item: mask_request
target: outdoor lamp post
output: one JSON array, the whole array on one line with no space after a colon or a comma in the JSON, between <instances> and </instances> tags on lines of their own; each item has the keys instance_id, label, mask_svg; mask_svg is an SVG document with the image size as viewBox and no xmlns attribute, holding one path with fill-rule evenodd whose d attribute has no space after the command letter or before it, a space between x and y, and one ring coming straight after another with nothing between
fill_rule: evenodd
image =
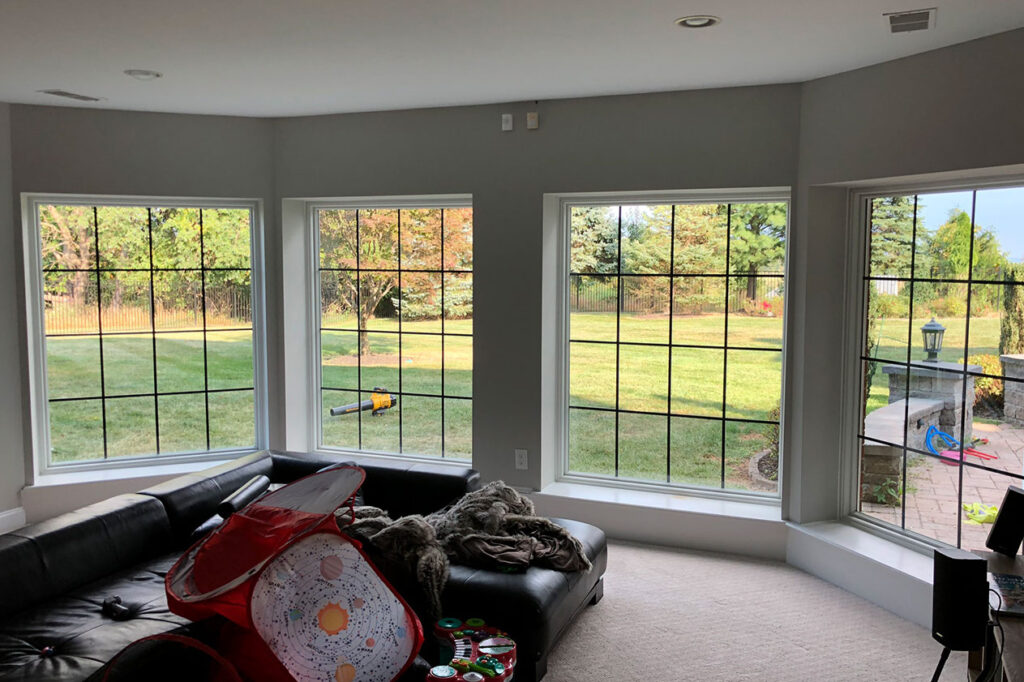
<instances>
[{"instance_id":1,"label":"outdoor lamp post","mask_svg":"<svg viewBox=\"0 0 1024 682\"><path fill-rule=\"evenodd\" d=\"M925 361L932 362L938 362L938 355L942 348L942 343L945 327L938 323L933 317L930 322L924 324L921 328L923 338L924 348L927 353Z\"/></svg>"}]
</instances>

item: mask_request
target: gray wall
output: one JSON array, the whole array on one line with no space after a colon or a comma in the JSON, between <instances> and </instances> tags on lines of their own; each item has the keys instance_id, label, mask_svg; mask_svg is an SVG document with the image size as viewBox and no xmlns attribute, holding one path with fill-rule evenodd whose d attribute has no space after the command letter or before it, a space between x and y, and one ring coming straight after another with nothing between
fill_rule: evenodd
<instances>
[{"instance_id":1,"label":"gray wall","mask_svg":"<svg viewBox=\"0 0 1024 682\"><path fill-rule=\"evenodd\" d=\"M19 507L19 492L25 481L23 446L23 421L21 383L21 358L20 305L16 291L20 260L17 256L12 183L10 105L0 104L0 318L6 322L0 326L0 356L6 360L0 364L0 443L4 444L0 450L0 511Z\"/></svg>"},{"instance_id":2,"label":"gray wall","mask_svg":"<svg viewBox=\"0 0 1024 682\"><path fill-rule=\"evenodd\" d=\"M533 488L540 488L541 409L542 209L544 193L581 191L788 186L795 184L800 86L776 86L553 101L540 104L540 130L525 131L524 114L535 107L525 104L450 108L286 119L279 122L276 149L277 189L280 197L353 196L399 194L469 193L473 194L475 283L474 464L486 477ZM528 472L513 469L513 449L527 448L530 460ZM510 111L516 114L516 131L502 134L499 114Z\"/></svg>"},{"instance_id":3,"label":"gray wall","mask_svg":"<svg viewBox=\"0 0 1024 682\"><path fill-rule=\"evenodd\" d=\"M843 277L849 243L847 222L846 191L822 186L827 183L862 182L904 176L944 173L1024 163L1024 30L1018 30L805 83L801 109L798 183L794 190L796 217L791 247L791 309L788 357L793 366L786 439L789 458L785 481L788 491L786 518L803 522L835 518L842 429L840 394L842 367L837 350L843 342L844 300L847 280L856 285L860 272Z\"/></svg>"},{"instance_id":4,"label":"gray wall","mask_svg":"<svg viewBox=\"0 0 1024 682\"><path fill-rule=\"evenodd\" d=\"M278 234L272 167L273 121L265 119L177 115L14 105L10 107L13 143L14 197L23 192L36 192L250 198L263 200L268 243L273 244ZM278 341L280 297L268 298L269 353L271 440L280 436L275 402L277 369L280 364L280 345ZM24 331L11 331L21 344L3 356L20 362L4 363L2 372L20 364L20 379L0 382L3 391L21 391L18 405L24 405L27 420L28 397ZM12 268L0 267L0 273L12 280L0 289L0 307L20 310L25 287L18 260L16 287L12 251L0 247L0 258L12 258ZM267 291L278 291L279 253L267 247ZM6 467L16 466L5 458L0 480L26 480L24 475L8 477ZM5 410L0 438L6 445L15 442L8 432ZM1 351L6 350L6 337L0 337ZM20 229L16 252L21 253ZM20 226L19 206L14 208ZM10 181L0 185L10 189ZM1 393L4 405L8 396Z\"/></svg>"}]
</instances>

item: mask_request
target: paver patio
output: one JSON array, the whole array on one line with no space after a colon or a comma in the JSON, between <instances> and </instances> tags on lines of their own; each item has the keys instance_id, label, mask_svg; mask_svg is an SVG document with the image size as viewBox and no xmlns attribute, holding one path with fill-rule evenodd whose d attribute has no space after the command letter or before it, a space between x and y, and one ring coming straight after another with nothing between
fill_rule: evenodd
<instances>
[{"instance_id":1,"label":"paver patio","mask_svg":"<svg viewBox=\"0 0 1024 682\"><path fill-rule=\"evenodd\" d=\"M900 525L905 512L905 528L955 546L957 542L957 518L962 519L961 546L965 549L983 549L991 524L974 525L967 522L967 515L959 507L957 489L962 470L964 503L981 502L986 505L1000 505L1008 485L1021 485L1020 479L969 466L958 466L956 462L948 464L937 458L912 454L907 466L908 485L905 507L862 502L862 511L881 520ZM985 453L997 455L998 459L983 462L990 468L1021 476L1024 457L1024 429L1007 424L991 424L974 421L974 436L989 439L987 444L976 444L976 448ZM979 458L966 456L967 463L983 463Z\"/></svg>"}]
</instances>

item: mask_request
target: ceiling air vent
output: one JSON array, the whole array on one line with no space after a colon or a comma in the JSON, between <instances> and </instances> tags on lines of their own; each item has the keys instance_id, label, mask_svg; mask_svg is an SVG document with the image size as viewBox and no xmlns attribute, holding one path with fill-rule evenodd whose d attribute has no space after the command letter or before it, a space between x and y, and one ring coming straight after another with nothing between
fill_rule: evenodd
<instances>
[{"instance_id":1,"label":"ceiling air vent","mask_svg":"<svg viewBox=\"0 0 1024 682\"><path fill-rule=\"evenodd\" d=\"M81 101L90 102L97 102L103 99L99 98L58 89L49 89L47 90L38 90L39 93Z\"/></svg>"},{"instance_id":2,"label":"ceiling air vent","mask_svg":"<svg viewBox=\"0 0 1024 682\"><path fill-rule=\"evenodd\" d=\"M887 13L883 15L887 20L890 32L893 34L927 30L934 27L935 23L936 8L929 8L916 10Z\"/></svg>"}]
</instances>

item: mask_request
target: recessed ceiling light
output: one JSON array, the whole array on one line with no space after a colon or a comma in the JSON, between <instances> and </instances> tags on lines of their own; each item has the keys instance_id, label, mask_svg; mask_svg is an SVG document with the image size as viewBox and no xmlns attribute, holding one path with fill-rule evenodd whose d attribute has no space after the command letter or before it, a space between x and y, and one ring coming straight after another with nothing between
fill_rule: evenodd
<instances>
[{"instance_id":1,"label":"recessed ceiling light","mask_svg":"<svg viewBox=\"0 0 1024 682\"><path fill-rule=\"evenodd\" d=\"M138 80L147 81L161 78L163 74L156 71L144 69L128 69L123 72L129 76Z\"/></svg>"},{"instance_id":2,"label":"recessed ceiling light","mask_svg":"<svg viewBox=\"0 0 1024 682\"><path fill-rule=\"evenodd\" d=\"M679 26L686 28L708 28L721 23L721 18L710 15L691 15L676 19L675 23Z\"/></svg>"}]
</instances>

